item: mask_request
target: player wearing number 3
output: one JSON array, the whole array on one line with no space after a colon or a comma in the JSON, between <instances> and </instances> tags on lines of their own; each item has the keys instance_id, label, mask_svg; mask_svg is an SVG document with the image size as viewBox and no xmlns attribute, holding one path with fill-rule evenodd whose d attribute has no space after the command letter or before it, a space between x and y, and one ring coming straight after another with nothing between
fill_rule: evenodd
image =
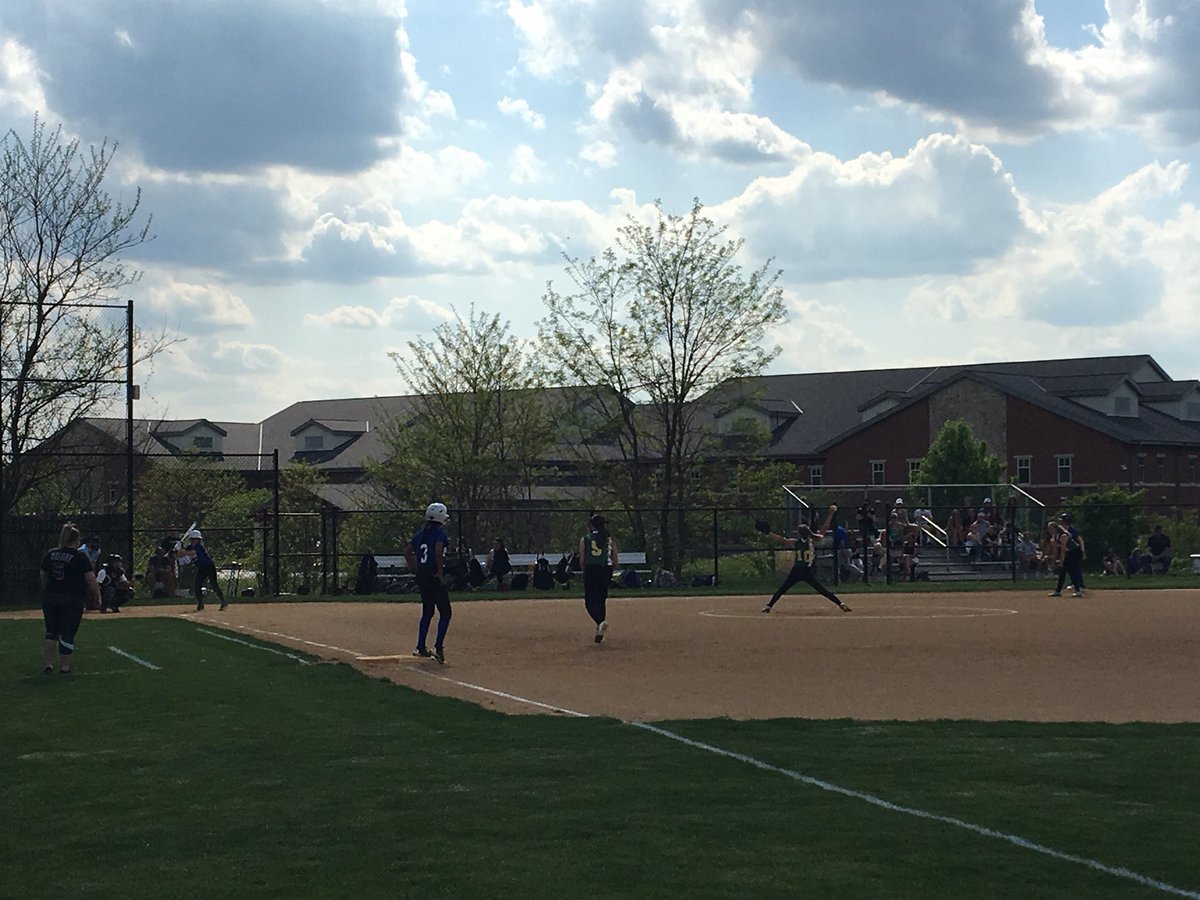
<instances>
[{"instance_id":1,"label":"player wearing number 3","mask_svg":"<svg viewBox=\"0 0 1200 900\"><path fill-rule=\"evenodd\" d=\"M421 657L432 657L440 663L445 663L443 645L452 614L448 592L444 580L444 557L448 539L444 526L448 519L448 509L443 503L432 503L427 507L425 524L404 549L409 571L414 571L422 602L422 615L419 623L418 638L414 655ZM427 646L428 631L436 608L439 616L435 642L431 652Z\"/></svg>"},{"instance_id":2,"label":"player wearing number 3","mask_svg":"<svg viewBox=\"0 0 1200 900\"><path fill-rule=\"evenodd\" d=\"M824 536L836 511L836 506L831 506L824 522L820 529L814 531L806 524L799 525L797 529L797 537L792 539L770 531L765 522L760 521L756 523L756 527L780 543L791 545L795 553L793 566L762 612L769 613L780 597L798 582L805 582L845 612L850 612L851 608L818 581L812 567L815 556L815 546Z\"/></svg>"},{"instance_id":3,"label":"player wearing number 3","mask_svg":"<svg viewBox=\"0 0 1200 900\"><path fill-rule=\"evenodd\" d=\"M579 552L583 572L585 608L596 625L594 640L597 644L602 643L607 629L606 614L606 602L612 574L618 563L618 553L615 540L608 534L605 518L597 513L588 520L592 530L581 539Z\"/></svg>"}]
</instances>

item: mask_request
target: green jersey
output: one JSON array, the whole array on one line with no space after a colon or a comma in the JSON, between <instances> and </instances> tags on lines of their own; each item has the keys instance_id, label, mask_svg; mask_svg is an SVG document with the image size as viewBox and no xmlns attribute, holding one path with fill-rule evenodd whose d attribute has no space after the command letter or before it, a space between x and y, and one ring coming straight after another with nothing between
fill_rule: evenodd
<instances>
[{"instance_id":1,"label":"green jersey","mask_svg":"<svg viewBox=\"0 0 1200 900\"><path fill-rule=\"evenodd\" d=\"M593 531L584 536L584 546L585 550L583 564L588 567L597 566L607 567L611 565L610 538L605 540L601 533Z\"/></svg>"}]
</instances>

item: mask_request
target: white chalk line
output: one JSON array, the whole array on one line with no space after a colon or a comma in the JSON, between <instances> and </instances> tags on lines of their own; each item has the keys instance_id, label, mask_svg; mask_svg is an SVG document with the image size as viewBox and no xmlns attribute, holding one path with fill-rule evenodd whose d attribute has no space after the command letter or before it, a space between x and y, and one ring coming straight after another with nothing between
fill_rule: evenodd
<instances>
[{"instance_id":1,"label":"white chalk line","mask_svg":"<svg viewBox=\"0 0 1200 900\"><path fill-rule=\"evenodd\" d=\"M668 730L645 722L628 721L624 724L651 732L691 747L738 761L762 770L782 775L804 784L895 812L945 824L998 840L1062 861L1072 863L1172 895L1200 900L1200 892L1192 891L1146 876L1124 867L1111 866L1099 861L1058 850L1018 836L979 825L958 818L895 804L876 796L844 787L774 765L750 756L684 737ZM578 718L590 718L588 714L432 673L410 665L408 671L508 700ZM197 630L257 649L279 653L303 663L308 662L294 655L241 641L233 637L204 629ZM273 632L260 632L319 646L328 646ZM354 655L363 655L343 648L330 648Z\"/></svg>"},{"instance_id":2,"label":"white chalk line","mask_svg":"<svg viewBox=\"0 0 1200 900\"><path fill-rule=\"evenodd\" d=\"M254 649L286 657L291 659L303 665L308 665L309 661L295 654L241 640L232 636L208 629L202 628L196 628L202 633Z\"/></svg>"},{"instance_id":3,"label":"white chalk line","mask_svg":"<svg viewBox=\"0 0 1200 900\"><path fill-rule=\"evenodd\" d=\"M408 666L407 670L432 678L450 683L459 686L523 704L579 718L590 718L588 714L565 708L533 700L509 693L454 679L433 673L414 666Z\"/></svg>"},{"instance_id":4,"label":"white chalk line","mask_svg":"<svg viewBox=\"0 0 1200 900\"><path fill-rule=\"evenodd\" d=\"M739 761L759 769L782 775L810 786L873 805L889 811L950 825L986 837L1003 841L1054 859L1079 865L1173 895L1200 900L1200 894L1138 873L1125 867L1111 866L1099 861L1058 850L1021 837L956 818L896 804L879 797L847 788L768 763L750 756L684 737L668 730L645 722L626 721L625 724L651 732L694 748ZM410 671L517 702L582 718L590 718L588 714L555 706L512 694L437 675L409 666Z\"/></svg>"},{"instance_id":5,"label":"white chalk line","mask_svg":"<svg viewBox=\"0 0 1200 900\"><path fill-rule=\"evenodd\" d=\"M895 615L856 611L849 614L816 615L773 612L769 614L761 613L725 613L712 610L700 611L699 615L713 618L766 620L779 618L808 621L841 621L891 619L910 619L977 618L1019 614L1019 610L1002 608L953 607L940 606L913 608L910 613ZM954 614L945 614L937 612L925 614L925 610L939 610L952 612Z\"/></svg>"},{"instance_id":6,"label":"white chalk line","mask_svg":"<svg viewBox=\"0 0 1200 900\"><path fill-rule=\"evenodd\" d=\"M876 796L846 788L804 774L767 763L750 756L684 737L661 727L642 722L627 722L629 724L692 747L739 761L763 770L779 774L813 787L867 803L891 811L949 825L1033 851L1055 859L1080 865L1174 895L1200 900L1200 892L1184 889L1159 880L1144 876L1125 867L1111 866L1096 860L1057 850L1015 835L978 825L962 819L895 804Z\"/></svg>"},{"instance_id":7,"label":"white chalk line","mask_svg":"<svg viewBox=\"0 0 1200 900\"><path fill-rule=\"evenodd\" d=\"M115 646L109 645L108 648L111 652L128 659L142 666L151 670L157 671L162 668L129 652Z\"/></svg>"}]
</instances>

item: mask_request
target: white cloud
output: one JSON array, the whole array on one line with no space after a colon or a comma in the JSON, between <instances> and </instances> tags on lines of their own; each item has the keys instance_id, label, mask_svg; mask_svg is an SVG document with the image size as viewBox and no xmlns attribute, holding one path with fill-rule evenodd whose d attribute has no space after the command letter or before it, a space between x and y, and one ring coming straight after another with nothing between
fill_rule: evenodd
<instances>
[{"instance_id":1,"label":"white cloud","mask_svg":"<svg viewBox=\"0 0 1200 900\"><path fill-rule=\"evenodd\" d=\"M1186 165L1148 166L1085 203L1052 207L1036 213L1037 225L1004 256L980 266L979 271L965 278L942 278L926 281L912 290L905 305L910 313L958 322L1016 318L1016 322L1042 323L1065 329L1092 331L1091 340L1118 340L1128 340L1130 330L1191 330L1200 326L1200 311L1194 301L1196 285L1200 284L1200 265L1195 256L1198 217L1194 208L1173 203L1188 176Z\"/></svg>"},{"instance_id":2,"label":"white cloud","mask_svg":"<svg viewBox=\"0 0 1200 900\"><path fill-rule=\"evenodd\" d=\"M255 318L241 297L224 287L218 285L175 282L165 278L162 282L149 286L146 296L149 307L167 321L177 319L184 334L193 332L210 333L221 330L247 328L254 324Z\"/></svg>"},{"instance_id":3,"label":"white cloud","mask_svg":"<svg viewBox=\"0 0 1200 900\"><path fill-rule=\"evenodd\" d=\"M49 107L42 84L42 74L38 68L34 53L26 46L10 38L0 43L0 110L8 121L29 120L36 113L44 113Z\"/></svg>"},{"instance_id":4,"label":"white cloud","mask_svg":"<svg viewBox=\"0 0 1200 900\"><path fill-rule=\"evenodd\" d=\"M497 108L506 115L516 116L533 130L543 130L546 126L546 121L544 116L533 111L526 100L503 97L497 104Z\"/></svg>"},{"instance_id":5,"label":"white cloud","mask_svg":"<svg viewBox=\"0 0 1200 900\"><path fill-rule=\"evenodd\" d=\"M785 261L788 277L800 281L820 281L859 277L889 277L968 270L972 261L1002 255L1027 228L1012 180L990 150L957 137L935 135L919 142L907 155L867 154L843 162L827 154L811 154L785 176L755 179L739 197L711 209L712 216L732 221L754 255Z\"/></svg>"},{"instance_id":6,"label":"white cloud","mask_svg":"<svg viewBox=\"0 0 1200 900\"><path fill-rule=\"evenodd\" d=\"M304 317L306 325L323 327L357 329L395 328L412 331L425 331L454 318L453 312L426 298L411 295L392 298L382 310L361 306L340 306L322 314L309 314Z\"/></svg>"},{"instance_id":7,"label":"white cloud","mask_svg":"<svg viewBox=\"0 0 1200 900\"><path fill-rule=\"evenodd\" d=\"M614 167L617 163L616 149L610 142L599 140L591 142L583 147L579 153L580 158L602 169L608 169Z\"/></svg>"},{"instance_id":8,"label":"white cloud","mask_svg":"<svg viewBox=\"0 0 1200 900\"><path fill-rule=\"evenodd\" d=\"M545 173L545 163L539 159L535 151L531 146L522 144L514 148L509 158L509 180L514 184L521 185L533 183L543 180Z\"/></svg>"},{"instance_id":9,"label":"white cloud","mask_svg":"<svg viewBox=\"0 0 1200 900\"><path fill-rule=\"evenodd\" d=\"M267 374L279 372L283 368L287 358L277 347L267 344L251 344L231 341L220 343L214 355L216 373L224 374Z\"/></svg>"}]
</instances>

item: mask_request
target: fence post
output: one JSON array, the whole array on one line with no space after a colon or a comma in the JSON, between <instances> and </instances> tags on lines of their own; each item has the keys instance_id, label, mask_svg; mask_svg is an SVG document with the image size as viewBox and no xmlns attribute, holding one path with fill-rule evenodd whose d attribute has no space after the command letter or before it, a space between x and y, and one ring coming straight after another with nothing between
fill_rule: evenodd
<instances>
[{"instance_id":1,"label":"fence post","mask_svg":"<svg viewBox=\"0 0 1200 900\"><path fill-rule=\"evenodd\" d=\"M1133 554L1132 535L1132 506L1126 503L1125 512L1125 543L1126 551L1125 566L1127 580L1133 576L1129 565L1129 557Z\"/></svg>"},{"instance_id":2,"label":"fence post","mask_svg":"<svg viewBox=\"0 0 1200 900\"><path fill-rule=\"evenodd\" d=\"M273 583L274 593L276 597L280 592L281 583L280 578L280 486L279 451L276 447L272 452L273 460L273 509L274 513L273 534Z\"/></svg>"},{"instance_id":3,"label":"fence post","mask_svg":"<svg viewBox=\"0 0 1200 900\"><path fill-rule=\"evenodd\" d=\"M718 509L713 507L712 512L713 566L713 586L719 585L719 544L718 521ZM656 580L658 574L656 570L651 577Z\"/></svg>"},{"instance_id":4,"label":"fence post","mask_svg":"<svg viewBox=\"0 0 1200 900\"><path fill-rule=\"evenodd\" d=\"M328 552L327 529L327 509L323 504L320 509L320 522L319 537L318 541L320 549L321 571L321 594L324 595L328 593L328 567L327 556Z\"/></svg>"},{"instance_id":5,"label":"fence post","mask_svg":"<svg viewBox=\"0 0 1200 900\"><path fill-rule=\"evenodd\" d=\"M340 593L339 576L338 518L338 511L336 507L331 507L331 544L330 548L333 580L333 588L335 593Z\"/></svg>"}]
</instances>

